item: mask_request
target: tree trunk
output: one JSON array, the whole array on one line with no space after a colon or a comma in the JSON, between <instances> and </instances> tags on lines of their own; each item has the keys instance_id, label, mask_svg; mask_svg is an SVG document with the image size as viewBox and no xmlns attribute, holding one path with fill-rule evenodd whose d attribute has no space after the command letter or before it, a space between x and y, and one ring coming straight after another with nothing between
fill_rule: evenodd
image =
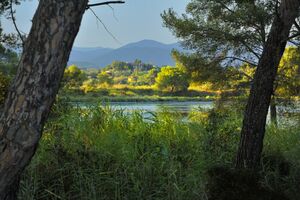
<instances>
[{"instance_id":1,"label":"tree trunk","mask_svg":"<svg viewBox=\"0 0 300 200\"><path fill-rule=\"evenodd\" d=\"M285 49L291 28L295 19L298 15L300 3L300 0L282 0L277 14L274 19L267 42L264 48L263 53L258 65L254 78L244 116L243 124L240 143L237 155L236 168L256 169L260 162L261 154L263 147L263 142L265 131L266 119L271 98L273 91L273 84L276 77L278 66Z\"/></svg>"},{"instance_id":2,"label":"tree trunk","mask_svg":"<svg viewBox=\"0 0 300 200\"><path fill-rule=\"evenodd\" d=\"M271 124L272 124L277 127L278 123L277 122L277 114L276 99L274 95L273 95L271 99L270 106L270 118Z\"/></svg>"},{"instance_id":3,"label":"tree trunk","mask_svg":"<svg viewBox=\"0 0 300 200\"><path fill-rule=\"evenodd\" d=\"M18 185L20 175L24 169L29 163L35 152L41 137L43 127L55 98L59 88L59 84L62 78L74 40L78 32L84 12L87 6L88 0L40 0L37 10L33 19L33 24L23 50L23 54L20 61L17 74L11 87L4 107L4 111L0 119L0 200L7 199L16 199L14 188Z\"/></svg>"}]
</instances>

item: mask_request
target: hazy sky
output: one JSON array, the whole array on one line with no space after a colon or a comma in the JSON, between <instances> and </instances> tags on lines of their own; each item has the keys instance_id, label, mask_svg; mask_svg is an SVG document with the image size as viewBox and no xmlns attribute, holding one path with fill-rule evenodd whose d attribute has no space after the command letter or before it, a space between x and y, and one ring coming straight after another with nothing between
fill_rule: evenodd
<instances>
[{"instance_id":1,"label":"hazy sky","mask_svg":"<svg viewBox=\"0 0 300 200\"><path fill-rule=\"evenodd\" d=\"M112 5L114 9L115 17L114 17L112 9L107 6L93 8L96 13L114 36L119 40L121 44L117 42L108 34L100 23L99 24L91 11L87 10L84 16L82 23L81 28L74 45L80 47L95 47L99 46L116 48L131 42L134 42L145 39L151 39L166 43L172 43L177 41L168 29L163 27L160 15L163 11L171 7L179 13L183 13L186 5L190 0L125 0L127 4L116 5ZM31 26L31 21L39 0L27 0L20 6L16 7L17 13L16 17L19 28L23 31L27 33ZM2 19L2 24L3 28L6 32L14 30L11 22ZM101 2L105 0L90 0L90 3Z\"/></svg>"}]
</instances>

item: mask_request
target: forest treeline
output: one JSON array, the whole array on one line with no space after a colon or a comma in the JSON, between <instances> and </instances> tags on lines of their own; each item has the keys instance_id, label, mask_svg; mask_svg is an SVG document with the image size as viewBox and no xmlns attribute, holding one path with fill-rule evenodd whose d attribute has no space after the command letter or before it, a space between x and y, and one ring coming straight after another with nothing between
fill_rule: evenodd
<instances>
[{"instance_id":1,"label":"forest treeline","mask_svg":"<svg viewBox=\"0 0 300 200\"><path fill-rule=\"evenodd\" d=\"M64 89L69 92L73 92L78 94L103 92L103 90L113 88L119 88L123 89L127 87L132 89L137 88L141 90L146 90L144 94L149 93L149 90L155 91L156 90L170 94L184 96L189 96L189 91L194 90L201 92L211 92L216 94L225 93L230 93L234 96L246 96L249 91L256 67L247 63L239 62L232 66L224 66L222 63L217 66L206 66L199 62L197 63L197 57L193 58L195 63L191 63L189 55L184 55L179 52L173 51L173 57L176 62L176 66L165 66L159 67L149 64L145 64L138 60L131 63L126 62L116 61L109 65L99 70L95 69L81 69L77 66L73 65L67 67L62 84ZM300 76L299 70L300 58L299 49L295 47L288 47L283 56L279 66L279 70L275 85L276 85L274 96L287 99L300 96L300 84L299 80ZM116 95L142 95L142 92L136 94L131 91L126 92L126 88L124 92Z\"/></svg>"},{"instance_id":2,"label":"forest treeline","mask_svg":"<svg viewBox=\"0 0 300 200\"><path fill-rule=\"evenodd\" d=\"M173 57L176 62L176 66L164 66L160 67L150 64L146 64L139 60L130 63L128 62L116 61L109 65L101 69L83 69L75 65L68 66L64 74L61 88L67 93L72 93L76 95L83 95L87 93L99 93L109 95L122 96L148 95L163 94L155 91L165 92L169 95L190 96L189 91L199 91L195 94L214 94L227 93L233 96L246 96L249 92L250 87L255 71L255 67L247 63L238 62L233 66L222 66L220 63L218 67L212 66L204 66L199 63L195 66L191 63L187 62L189 55L180 54L180 52L173 51ZM285 52L281 60L279 67L278 76L276 80L276 87L274 95L279 98L288 99L299 97L300 91L300 71L299 67L300 61L300 50L295 47L288 47ZM3 102L7 89L8 91L9 84L16 72L16 68L19 58L16 53L8 49L2 47L1 54L1 60L0 79L1 83L0 102ZM119 89L124 92L108 93L112 88Z\"/></svg>"}]
</instances>

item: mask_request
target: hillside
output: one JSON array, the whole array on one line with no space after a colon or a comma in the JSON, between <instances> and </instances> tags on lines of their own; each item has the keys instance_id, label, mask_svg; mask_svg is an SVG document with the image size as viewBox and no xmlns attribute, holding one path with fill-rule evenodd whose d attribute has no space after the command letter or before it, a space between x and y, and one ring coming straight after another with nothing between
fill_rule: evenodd
<instances>
[{"instance_id":1,"label":"hillside","mask_svg":"<svg viewBox=\"0 0 300 200\"><path fill-rule=\"evenodd\" d=\"M93 48L84 48L74 47L71 53L70 58L68 64L75 64L83 68L88 68L93 67L98 68L102 68L116 60L128 62L132 62L136 59L138 59L145 63L148 63L159 66L166 65L174 65L174 61L172 60L171 53L172 49L183 50L179 43L169 44L165 44L152 40L142 40L142 41L131 43L117 49L112 49L99 47Z\"/></svg>"}]
</instances>

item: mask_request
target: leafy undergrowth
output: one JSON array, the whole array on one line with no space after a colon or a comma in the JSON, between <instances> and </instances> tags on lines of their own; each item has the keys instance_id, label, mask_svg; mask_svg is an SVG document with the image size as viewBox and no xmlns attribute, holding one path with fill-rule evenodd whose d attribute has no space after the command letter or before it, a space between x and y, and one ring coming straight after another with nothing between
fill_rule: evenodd
<instances>
[{"instance_id":1,"label":"leafy undergrowth","mask_svg":"<svg viewBox=\"0 0 300 200\"><path fill-rule=\"evenodd\" d=\"M95 106L88 109L74 108L59 103L54 109L46 126L40 146L33 160L23 176L20 189L20 199L98 199L126 199L130 200L139 199L188 199L208 199L213 200L238 199L241 193L248 197L258 189L264 195L270 194L284 197L291 199L299 199L300 164L299 159L300 151L299 138L300 134L296 127L282 128L269 127L267 132L266 145L261 171L255 176L243 172L239 173L231 169L238 143L241 124L241 117L239 112L230 108L219 108L208 111L202 110L191 113L188 120L183 120L184 116L166 111L144 114L140 112L128 113L121 110L114 110L109 107ZM249 184L244 181L248 177L256 177L249 180ZM272 191L281 191L280 195L276 194ZM250 187L252 183L256 184Z\"/></svg>"}]
</instances>

